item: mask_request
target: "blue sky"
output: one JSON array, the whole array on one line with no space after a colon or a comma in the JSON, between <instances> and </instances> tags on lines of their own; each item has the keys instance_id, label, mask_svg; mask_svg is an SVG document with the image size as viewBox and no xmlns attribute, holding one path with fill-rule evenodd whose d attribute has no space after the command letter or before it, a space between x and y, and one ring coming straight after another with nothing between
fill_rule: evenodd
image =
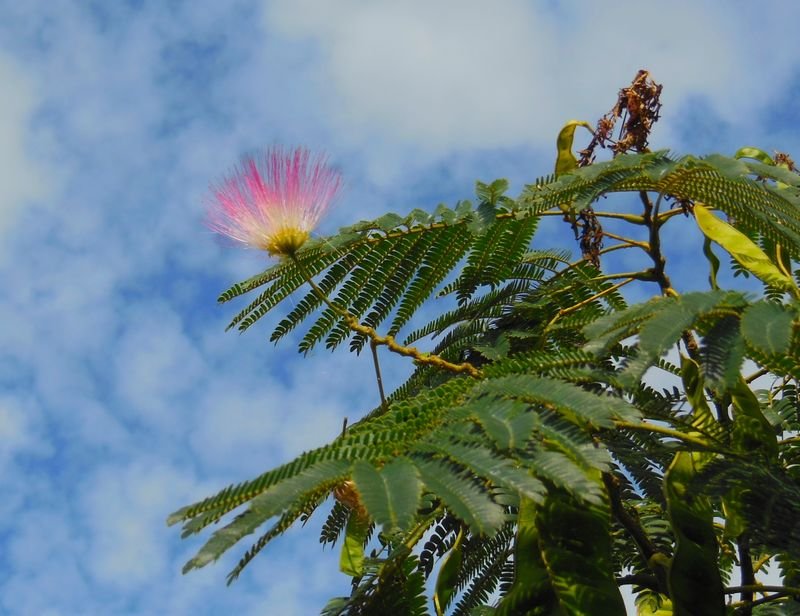
<instances>
[{"instance_id":1,"label":"blue sky","mask_svg":"<svg viewBox=\"0 0 800 616\"><path fill-rule=\"evenodd\" d=\"M320 230L325 234L356 220L471 197L475 179L511 178L514 188L552 169L556 132L569 118L595 120L612 106L617 91L645 66L664 87L664 116L652 139L654 146L695 153L732 152L743 144L800 153L797 98L800 84L800 60L795 32L800 5L786 1L764 5L734 1L617 2L477 1L244 0L140 1L0 1L0 304L0 614L313 614L332 596L348 592L348 581L336 568L337 553L320 551L315 524L275 542L230 589L223 582L237 555L184 578L180 567L200 545L164 525L169 512L235 481L246 479L336 435L344 415L353 420L376 403L369 359L318 350L303 360L289 339L276 348L266 340L280 311L243 336L222 331L236 307L217 307L217 292L265 267L265 256L221 244L201 223L207 188L246 152L278 142L324 150L346 177L347 190ZM680 257L680 248L698 245L690 220L671 233L678 288L703 287L705 270ZM397 384L409 367L387 359L388 378Z\"/></svg>"}]
</instances>

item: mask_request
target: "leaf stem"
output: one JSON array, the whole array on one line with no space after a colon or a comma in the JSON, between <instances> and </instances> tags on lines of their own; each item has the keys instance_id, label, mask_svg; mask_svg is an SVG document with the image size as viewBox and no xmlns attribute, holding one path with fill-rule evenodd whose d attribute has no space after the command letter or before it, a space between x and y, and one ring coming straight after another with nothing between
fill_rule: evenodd
<instances>
[{"instance_id":1,"label":"leaf stem","mask_svg":"<svg viewBox=\"0 0 800 616\"><path fill-rule=\"evenodd\" d=\"M548 334L552 327L560 318L573 312L633 281L637 277L625 275L627 279L608 288L570 307L560 309L550 320L543 329L540 339L540 347L544 346ZM592 280L606 279L606 276L599 276Z\"/></svg>"},{"instance_id":2,"label":"leaf stem","mask_svg":"<svg viewBox=\"0 0 800 616\"><path fill-rule=\"evenodd\" d=\"M302 264L293 255L291 256L300 272L319 298L323 302L344 320L347 325L351 330L366 336L374 347L385 346L391 351L400 355L410 357L418 364L432 366L459 374L466 374L477 379L482 377L482 373L478 368L467 362L456 364L448 361L435 354L422 352L415 347L408 347L398 344L392 335L381 336L374 328L364 325L352 314L344 308L331 301L324 292L307 272Z\"/></svg>"},{"instance_id":3,"label":"leaf stem","mask_svg":"<svg viewBox=\"0 0 800 616\"><path fill-rule=\"evenodd\" d=\"M766 554L757 560L753 566L754 573L756 573L770 561L773 555L771 554Z\"/></svg>"},{"instance_id":4,"label":"leaf stem","mask_svg":"<svg viewBox=\"0 0 800 616\"><path fill-rule=\"evenodd\" d=\"M745 382L749 384L750 383L758 378L767 374L769 374L769 370L765 368L761 368L749 376L745 377Z\"/></svg>"},{"instance_id":5,"label":"leaf stem","mask_svg":"<svg viewBox=\"0 0 800 616\"><path fill-rule=\"evenodd\" d=\"M651 269L648 270L631 272L625 272L601 275L593 278L593 280L610 280L623 278L632 280L651 281L653 280L653 274Z\"/></svg>"},{"instance_id":6,"label":"leaf stem","mask_svg":"<svg viewBox=\"0 0 800 616\"><path fill-rule=\"evenodd\" d=\"M598 293L570 307L559 310L556 317L559 318L572 313L600 298L611 293L628 284L637 278L633 276L626 276L626 279L609 287ZM554 319L551 323L555 321Z\"/></svg>"},{"instance_id":7,"label":"leaf stem","mask_svg":"<svg viewBox=\"0 0 800 616\"><path fill-rule=\"evenodd\" d=\"M794 595L800 595L800 588L795 587L783 586L761 585L763 584L753 584L729 587L724 590L725 594L735 594L750 591L757 593L775 592Z\"/></svg>"},{"instance_id":8,"label":"leaf stem","mask_svg":"<svg viewBox=\"0 0 800 616\"><path fill-rule=\"evenodd\" d=\"M603 236L611 238L632 246L638 247L645 251L649 253L651 249L650 243L631 239L624 236L622 236L603 230Z\"/></svg>"},{"instance_id":9,"label":"leaf stem","mask_svg":"<svg viewBox=\"0 0 800 616\"><path fill-rule=\"evenodd\" d=\"M619 219L632 224L641 225L645 224L644 218L640 215L611 212L595 211L594 214L597 217L615 219ZM536 215L540 216L556 216L563 215L562 211L553 209L549 211L541 212Z\"/></svg>"},{"instance_id":10,"label":"leaf stem","mask_svg":"<svg viewBox=\"0 0 800 616\"><path fill-rule=\"evenodd\" d=\"M684 208L678 207L669 210L665 212L659 214L654 217L656 222L659 226L666 222L669 219L679 214L684 214L685 212Z\"/></svg>"},{"instance_id":11,"label":"leaf stem","mask_svg":"<svg viewBox=\"0 0 800 616\"><path fill-rule=\"evenodd\" d=\"M621 428L658 433L681 441L701 447L704 450L714 450L713 443L702 437L682 432L666 426L662 426L658 424L642 422L640 423L634 423L621 420L616 420L614 423L617 428Z\"/></svg>"}]
</instances>

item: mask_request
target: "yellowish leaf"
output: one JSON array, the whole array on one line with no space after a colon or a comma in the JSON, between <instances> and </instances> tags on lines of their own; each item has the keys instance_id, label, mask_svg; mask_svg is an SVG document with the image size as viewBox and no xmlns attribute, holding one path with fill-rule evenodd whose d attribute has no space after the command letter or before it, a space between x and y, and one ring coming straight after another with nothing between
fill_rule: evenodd
<instances>
[{"instance_id":1,"label":"yellowish leaf","mask_svg":"<svg viewBox=\"0 0 800 616\"><path fill-rule=\"evenodd\" d=\"M557 158L555 168L555 174L558 176L572 171L578 168L577 159L572 152L575 131L578 126L582 126L592 132L591 125L587 122L583 121L571 120L563 127L558 136L557 141Z\"/></svg>"},{"instance_id":2,"label":"yellowish leaf","mask_svg":"<svg viewBox=\"0 0 800 616\"><path fill-rule=\"evenodd\" d=\"M764 282L777 288L797 290L794 282L790 277L786 276L752 240L729 224L714 216L706 207L698 203L694 207L695 217L699 227L706 237L720 245L724 249L743 267Z\"/></svg>"}]
</instances>

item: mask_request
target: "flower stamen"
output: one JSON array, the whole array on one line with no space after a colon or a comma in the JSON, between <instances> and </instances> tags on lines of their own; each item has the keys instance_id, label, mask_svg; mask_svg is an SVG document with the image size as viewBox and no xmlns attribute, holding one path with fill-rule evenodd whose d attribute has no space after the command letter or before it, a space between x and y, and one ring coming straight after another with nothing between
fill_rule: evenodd
<instances>
[{"instance_id":1,"label":"flower stamen","mask_svg":"<svg viewBox=\"0 0 800 616\"><path fill-rule=\"evenodd\" d=\"M337 196L342 186L340 173L332 168L322 154L313 156L304 148L289 150L274 146L258 156L245 157L241 164L212 189L213 196L208 211L208 225L212 230L250 247L265 250L273 256L291 256L309 239L310 234Z\"/></svg>"}]
</instances>

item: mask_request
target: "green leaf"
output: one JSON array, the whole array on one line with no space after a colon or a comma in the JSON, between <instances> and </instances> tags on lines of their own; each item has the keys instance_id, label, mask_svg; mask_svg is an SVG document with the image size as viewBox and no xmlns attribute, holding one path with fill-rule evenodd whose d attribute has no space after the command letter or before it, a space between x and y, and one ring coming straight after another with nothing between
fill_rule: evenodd
<instances>
[{"instance_id":1,"label":"green leaf","mask_svg":"<svg viewBox=\"0 0 800 616\"><path fill-rule=\"evenodd\" d=\"M464 537L464 530L462 526L459 532L453 546L445 558L440 568L435 587L433 601L437 616L443 616L455 591L459 573L462 562L462 544Z\"/></svg>"},{"instance_id":2,"label":"green leaf","mask_svg":"<svg viewBox=\"0 0 800 616\"><path fill-rule=\"evenodd\" d=\"M637 616L674 616L672 603L665 595L652 594L646 595L642 593L636 598Z\"/></svg>"},{"instance_id":3,"label":"green leaf","mask_svg":"<svg viewBox=\"0 0 800 616\"><path fill-rule=\"evenodd\" d=\"M495 180L489 184L486 184L480 181L476 181L476 195L480 201L491 204L492 206L496 205L505 192L508 190L509 186L508 180L501 178Z\"/></svg>"},{"instance_id":4,"label":"green leaf","mask_svg":"<svg viewBox=\"0 0 800 616\"><path fill-rule=\"evenodd\" d=\"M740 319L734 315L725 315L716 322L704 336L701 351L702 364L704 375L710 387L719 391L726 391L734 387L740 376L740 370L744 357L745 347L740 328Z\"/></svg>"},{"instance_id":5,"label":"green leaf","mask_svg":"<svg viewBox=\"0 0 800 616\"><path fill-rule=\"evenodd\" d=\"M360 518L357 514L352 513L348 522L345 533L345 537L340 555L340 570L344 573L352 577L358 577L364 574L364 547L369 529L369 522Z\"/></svg>"},{"instance_id":6,"label":"green leaf","mask_svg":"<svg viewBox=\"0 0 800 616\"><path fill-rule=\"evenodd\" d=\"M591 506L563 490L551 489L543 506L536 510L536 521L541 552L562 613L577 616L581 614L623 616L626 612L624 603L615 579L611 555L612 543L610 528L611 516L606 492L603 501ZM600 471L590 471L589 479L601 489L602 481Z\"/></svg>"},{"instance_id":7,"label":"green leaf","mask_svg":"<svg viewBox=\"0 0 800 616\"><path fill-rule=\"evenodd\" d=\"M387 232L393 230L399 225L403 223L404 219L399 215L395 213L387 213L380 217L374 221L375 226L382 230Z\"/></svg>"},{"instance_id":8,"label":"green leaf","mask_svg":"<svg viewBox=\"0 0 800 616\"><path fill-rule=\"evenodd\" d=\"M611 396L594 394L570 383L546 377L536 377L523 375L495 378L480 386L483 391L506 397L511 397L533 403L539 403L555 409L577 425L591 424L592 426L610 428L614 426L614 419L636 419L640 417L640 411L624 400Z\"/></svg>"},{"instance_id":9,"label":"green leaf","mask_svg":"<svg viewBox=\"0 0 800 616\"><path fill-rule=\"evenodd\" d=\"M505 516L502 508L489 497L485 490L478 486L473 478L463 473L454 472L450 466L440 461L432 460L415 459L414 461L420 473L421 478L429 490L441 498L447 508L456 516L468 525L476 534L491 535L504 523Z\"/></svg>"},{"instance_id":10,"label":"green leaf","mask_svg":"<svg viewBox=\"0 0 800 616\"><path fill-rule=\"evenodd\" d=\"M744 234L712 214L703 206L695 203L694 210L697 223L704 235L721 246L743 267L767 284L783 289L797 289L791 277L784 274L757 245Z\"/></svg>"},{"instance_id":11,"label":"green leaf","mask_svg":"<svg viewBox=\"0 0 800 616\"><path fill-rule=\"evenodd\" d=\"M390 533L397 530L407 530L414 520L419 500L421 487L416 468L408 458L400 457L393 460L379 471L370 462L358 461L354 464L352 476L365 507L376 523L381 524L385 532Z\"/></svg>"},{"instance_id":12,"label":"green leaf","mask_svg":"<svg viewBox=\"0 0 800 616\"><path fill-rule=\"evenodd\" d=\"M524 448L531 437L537 421L533 413L528 412L529 406L521 401L504 399L493 400L491 404L481 404L477 402L469 407L473 415L500 449L513 449Z\"/></svg>"},{"instance_id":13,"label":"green leaf","mask_svg":"<svg viewBox=\"0 0 800 616\"><path fill-rule=\"evenodd\" d=\"M691 406L691 425L702 434L718 439L724 438L725 433L713 415L707 401L703 382L701 378L699 366L694 360L681 355L681 377L687 399Z\"/></svg>"},{"instance_id":14,"label":"green leaf","mask_svg":"<svg viewBox=\"0 0 800 616\"><path fill-rule=\"evenodd\" d=\"M717 276L720 265L720 261L713 252L710 239L707 236L704 240L703 248L703 252L708 261L710 266L709 283L712 290L718 290L719 288L717 281Z\"/></svg>"},{"instance_id":15,"label":"green leaf","mask_svg":"<svg viewBox=\"0 0 800 616\"><path fill-rule=\"evenodd\" d=\"M732 436L732 443L740 452L750 454L759 453L773 463L777 462L778 454L777 438L774 430L762 411L759 401L744 379L740 378L736 386L731 392L732 401L734 410L734 422Z\"/></svg>"},{"instance_id":16,"label":"green leaf","mask_svg":"<svg viewBox=\"0 0 800 616\"><path fill-rule=\"evenodd\" d=\"M446 454L455 461L463 465L480 476L489 479L497 485L513 489L522 495L535 501L541 501L545 492L545 486L527 471L516 466L508 459L496 457L482 444L471 447L462 443L447 441L435 447L436 450Z\"/></svg>"},{"instance_id":17,"label":"green leaf","mask_svg":"<svg viewBox=\"0 0 800 616\"><path fill-rule=\"evenodd\" d=\"M216 531L202 548L184 567L184 573L192 569L202 567L215 560L246 535L251 534L268 519L279 514L294 503L302 500L310 494L326 490L337 481L347 476L350 463L344 460L327 460L318 463L289 478L270 487L251 500L249 508L224 527Z\"/></svg>"},{"instance_id":18,"label":"green leaf","mask_svg":"<svg viewBox=\"0 0 800 616\"><path fill-rule=\"evenodd\" d=\"M498 604L496 616L511 616L528 613L535 608L539 608L544 613L553 613L556 608L555 596L546 566L542 558L539 543L539 535L536 525L536 503L529 499L522 498L518 509L514 553L514 577L512 586Z\"/></svg>"},{"instance_id":19,"label":"green leaf","mask_svg":"<svg viewBox=\"0 0 800 616\"><path fill-rule=\"evenodd\" d=\"M676 539L676 545L668 579L671 596L676 614L700 614L712 616L725 616L724 589L717 562L719 548L713 525L713 511L708 498L691 489L690 485L699 470L709 459L708 454L685 452L678 452L664 477L664 488L668 513Z\"/></svg>"},{"instance_id":20,"label":"green leaf","mask_svg":"<svg viewBox=\"0 0 800 616\"><path fill-rule=\"evenodd\" d=\"M531 465L538 477L548 480L556 486L565 490L581 502L593 505L598 505L602 503L606 496L605 488L599 484L590 476L592 472L597 470L608 471L610 467L610 461L602 464L602 468L586 468L585 464L580 464L570 457L559 451L538 451L533 457Z\"/></svg>"},{"instance_id":21,"label":"green leaf","mask_svg":"<svg viewBox=\"0 0 800 616\"><path fill-rule=\"evenodd\" d=\"M656 308L661 307L641 327L639 334L639 353L625 368L619 379L628 386L633 387L638 383L646 370L651 366L679 340L683 332L691 327L700 316L712 310L724 302L735 304L742 301L738 294L725 294L713 291L704 293L688 293L677 298L665 298L648 302Z\"/></svg>"},{"instance_id":22,"label":"green leaf","mask_svg":"<svg viewBox=\"0 0 800 616\"><path fill-rule=\"evenodd\" d=\"M419 208L414 208L404 222L405 224L416 223L426 225L432 222L433 218L428 212Z\"/></svg>"},{"instance_id":23,"label":"green leaf","mask_svg":"<svg viewBox=\"0 0 800 616\"><path fill-rule=\"evenodd\" d=\"M795 314L779 304L765 301L760 301L747 308L742 315L741 330L748 344L765 355L783 355L789 352Z\"/></svg>"},{"instance_id":24,"label":"green leaf","mask_svg":"<svg viewBox=\"0 0 800 616\"><path fill-rule=\"evenodd\" d=\"M676 540L676 544L668 579L671 597L677 614L705 614L723 616L725 612L723 583L717 566L718 544L714 529L713 511L709 498L690 486L700 470L716 457L713 453L681 451L676 453L664 477L664 492L668 513ZM703 433L716 432L716 422L707 403L698 365L693 360L681 357L681 376L688 399L692 406L692 426Z\"/></svg>"},{"instance_id":25,"label":"green leaf","mask_svg":"<svg viewBox=\"0 0 800 616\"><path fill-rule=\"evenodd\" d=\"M588 122L572 120L565 125L560 132L557 138L557 157L555 165L555 176L558 177L562 175L567 174L578 169L578 161L572 151L575 131L578 126L582 126L587 128L591 133L592 129ZM576 240L578 236L576 222L576 211L574 200L570 200L558 203L558 206L569 220L575 232Z\"/></svg>"},{"instance_id":26,"label":"green leaf","mask_svg":"<svg viewBox=\"0 0 800 616\"><path fill-rule=\"evenodd\" d=\"M511 349L509 337L504 334L500 334L497 339L488 344L476 345L472 348L491 361L495 361L507 357Z\"/></svg>"},{"instance_id":27,"label":"green leaf","mask_svg":"<svg viewBox=\"0 0 800 616\"><path fill-rule=\"evenodd\" d=\"M675 301L669 298L659 297L640 304L635 304L620 312L614 312L596 319L585 326L583 332L588 341L582 349L586 352L598 355L606 353L615 343L636 333L639 325L670 306Z\"/></svg>"},{"instance_id":28,"label":"green leaf","mask_svg":"<svg viewBox=\"0 0 800 616\"><path fill-rule=\"evenodd\" d=\"M434 216L440 218L444 222L448 224L452 224L456 219L456 213L445 204L441 202L436 208L434 212Z\"/></svg>"}]
</instances>

